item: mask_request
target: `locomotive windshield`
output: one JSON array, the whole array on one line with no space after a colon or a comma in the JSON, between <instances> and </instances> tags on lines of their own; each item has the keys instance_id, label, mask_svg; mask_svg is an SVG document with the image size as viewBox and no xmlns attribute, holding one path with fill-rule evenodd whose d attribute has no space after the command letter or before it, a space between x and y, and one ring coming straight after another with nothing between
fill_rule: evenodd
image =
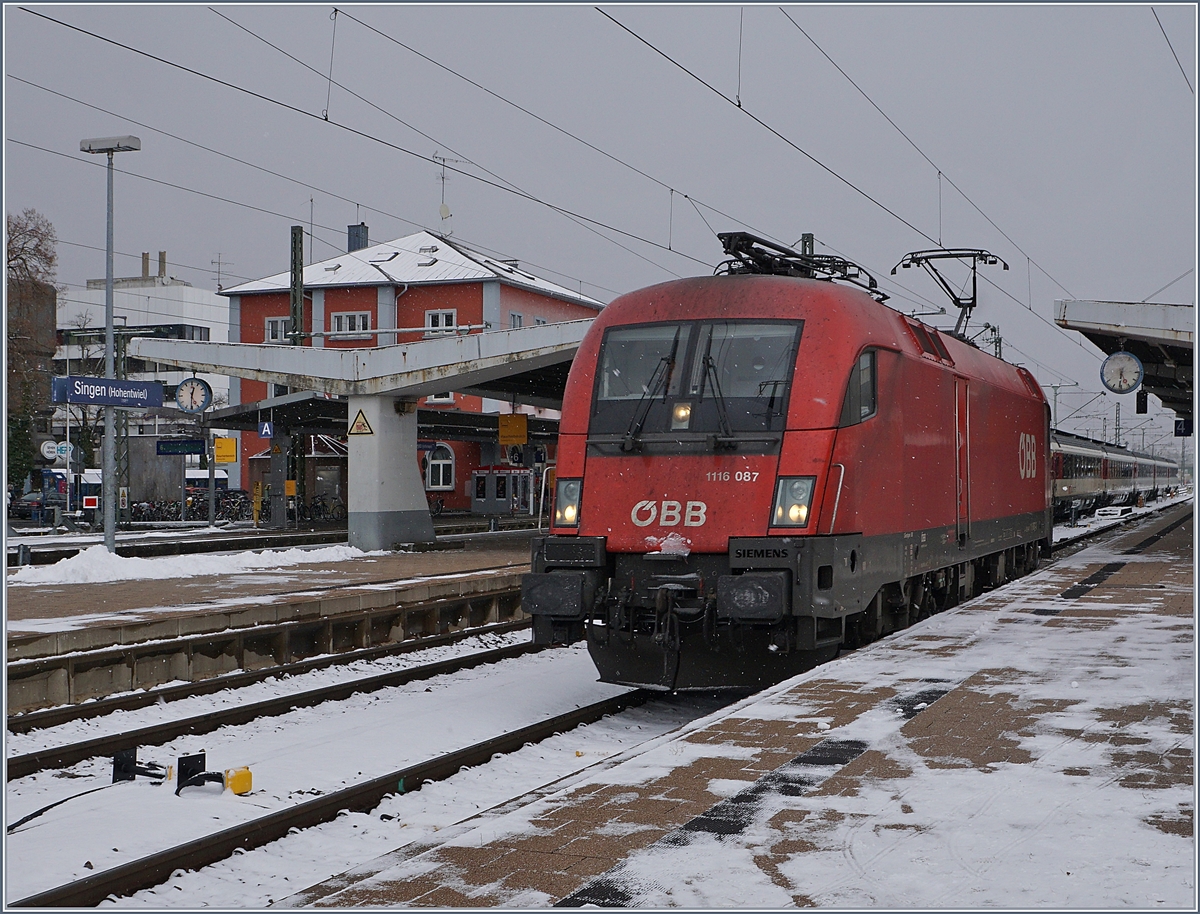
<instances>
[{"instance_id":1,"label":"locomotive windshield","mask_svg":"<svg viewBox=\"0 0 1200 914\"><path fill-rule=\"evenodd\" d=\"M591 425L592 435L614 434L634 438L664 434L686 439L690 433L728 437L740 433L781 431L783 427L788 394L803 322L733 320L659 324L610 328L605 335L601 350Z\"/></svg>"}]
</instances>

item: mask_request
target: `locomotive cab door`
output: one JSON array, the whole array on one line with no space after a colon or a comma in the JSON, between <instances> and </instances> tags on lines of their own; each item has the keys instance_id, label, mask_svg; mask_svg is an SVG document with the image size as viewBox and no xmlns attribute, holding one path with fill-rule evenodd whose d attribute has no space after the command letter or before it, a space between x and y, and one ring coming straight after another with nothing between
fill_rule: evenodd
<instances>
[{"instance_id":1,"label":"locomotive cab door","mask_svg":"<svg viewBox=\"0 0 1200 914\"><path fill-rule=\"evenodd\" d=\"M970 467L968 442L970 425L969 420L969 385L966 378L955 377L955 456L956 478L956 524L957 540L960 547L965 545L970 535L970 502L969 485Z\"/></svg>"}]
</instances>

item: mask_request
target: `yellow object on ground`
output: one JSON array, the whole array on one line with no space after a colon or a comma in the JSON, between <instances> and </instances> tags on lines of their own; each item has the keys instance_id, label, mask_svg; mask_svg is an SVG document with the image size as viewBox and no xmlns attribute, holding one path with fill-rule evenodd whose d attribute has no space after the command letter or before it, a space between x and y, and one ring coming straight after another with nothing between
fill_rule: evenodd
<instances>
[{"instance_id":1,"label":"yellow object on ground","mask_svg":"<svg viewBox=\"0 0 1200 914\"><path fill-rule=\"evenodd\" d=\"M225 786L236 795L246 795L252 790L252 774L248 767L244 766L225 770Z\"/></svg>"}]
</instances>

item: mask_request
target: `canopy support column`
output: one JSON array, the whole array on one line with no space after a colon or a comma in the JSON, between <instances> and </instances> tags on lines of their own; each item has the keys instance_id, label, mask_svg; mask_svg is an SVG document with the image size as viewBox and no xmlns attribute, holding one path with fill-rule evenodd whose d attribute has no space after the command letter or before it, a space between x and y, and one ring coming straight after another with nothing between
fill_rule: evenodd
<instances>
[{"instance_id":1,"label":"canopy support column","mask_svg":"<svg viewBox=\"0 0 1200 914\"><path fill-rule=\"evenodd\" d=\"M383 396L349 396L348 463L348 544L366 551L391 550L398 543L434 543L435 537L418 465L416 400Z\"/></svg>"}]
</instances>

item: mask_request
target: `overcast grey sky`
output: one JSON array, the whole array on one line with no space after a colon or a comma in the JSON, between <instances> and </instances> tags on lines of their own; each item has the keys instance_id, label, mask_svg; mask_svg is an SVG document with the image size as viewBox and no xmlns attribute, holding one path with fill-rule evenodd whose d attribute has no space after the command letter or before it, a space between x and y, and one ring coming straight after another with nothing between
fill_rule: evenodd
<instances>
[{"instance_id":1,"label":"overcast grey sky","mask_svg":"<svg viewBox=\"0 0 1200 914\"><path fill-rule=\"evenodd\" d=\"M708 274L722 257L714 232L745 228L790 244L812 231L820 251L844 254L874 273L900 310L930 310L946 302L924 273L887 274L906 251L944 245L988 248L1012 268L987 267L973 326L1000 325L1007 359L1027 365L1043 383L1079 383L1059 393L1062 416L1100 392L1097 350L1051 327L1055 298L1195 302L1195 272L1153 295L1196 264L1196 5L854 6L418 6L328 5L201 6L5 5L5 202L8 213L35 207L53 222L61 239L59 280L73 288L104 274L105 158L78 152L80 138L131 133L142 138L142 151L116 157L116 275L138 274L141 251L168 251L171 274L212 290L220 258L224 285L287 270L290 224L313 224L312 259L344 251L346 225L364 220L375 243L427 228L521 261L543 275L601 299L677 276ZM1096 435L1117 398L1109 395L1080 412ZM1125 428L1133 422L1133 396L1121 398ZM444 186L434 153L450 158ZM952 315L928 321L951 327Z\"/></svg>"}]
</instances>

